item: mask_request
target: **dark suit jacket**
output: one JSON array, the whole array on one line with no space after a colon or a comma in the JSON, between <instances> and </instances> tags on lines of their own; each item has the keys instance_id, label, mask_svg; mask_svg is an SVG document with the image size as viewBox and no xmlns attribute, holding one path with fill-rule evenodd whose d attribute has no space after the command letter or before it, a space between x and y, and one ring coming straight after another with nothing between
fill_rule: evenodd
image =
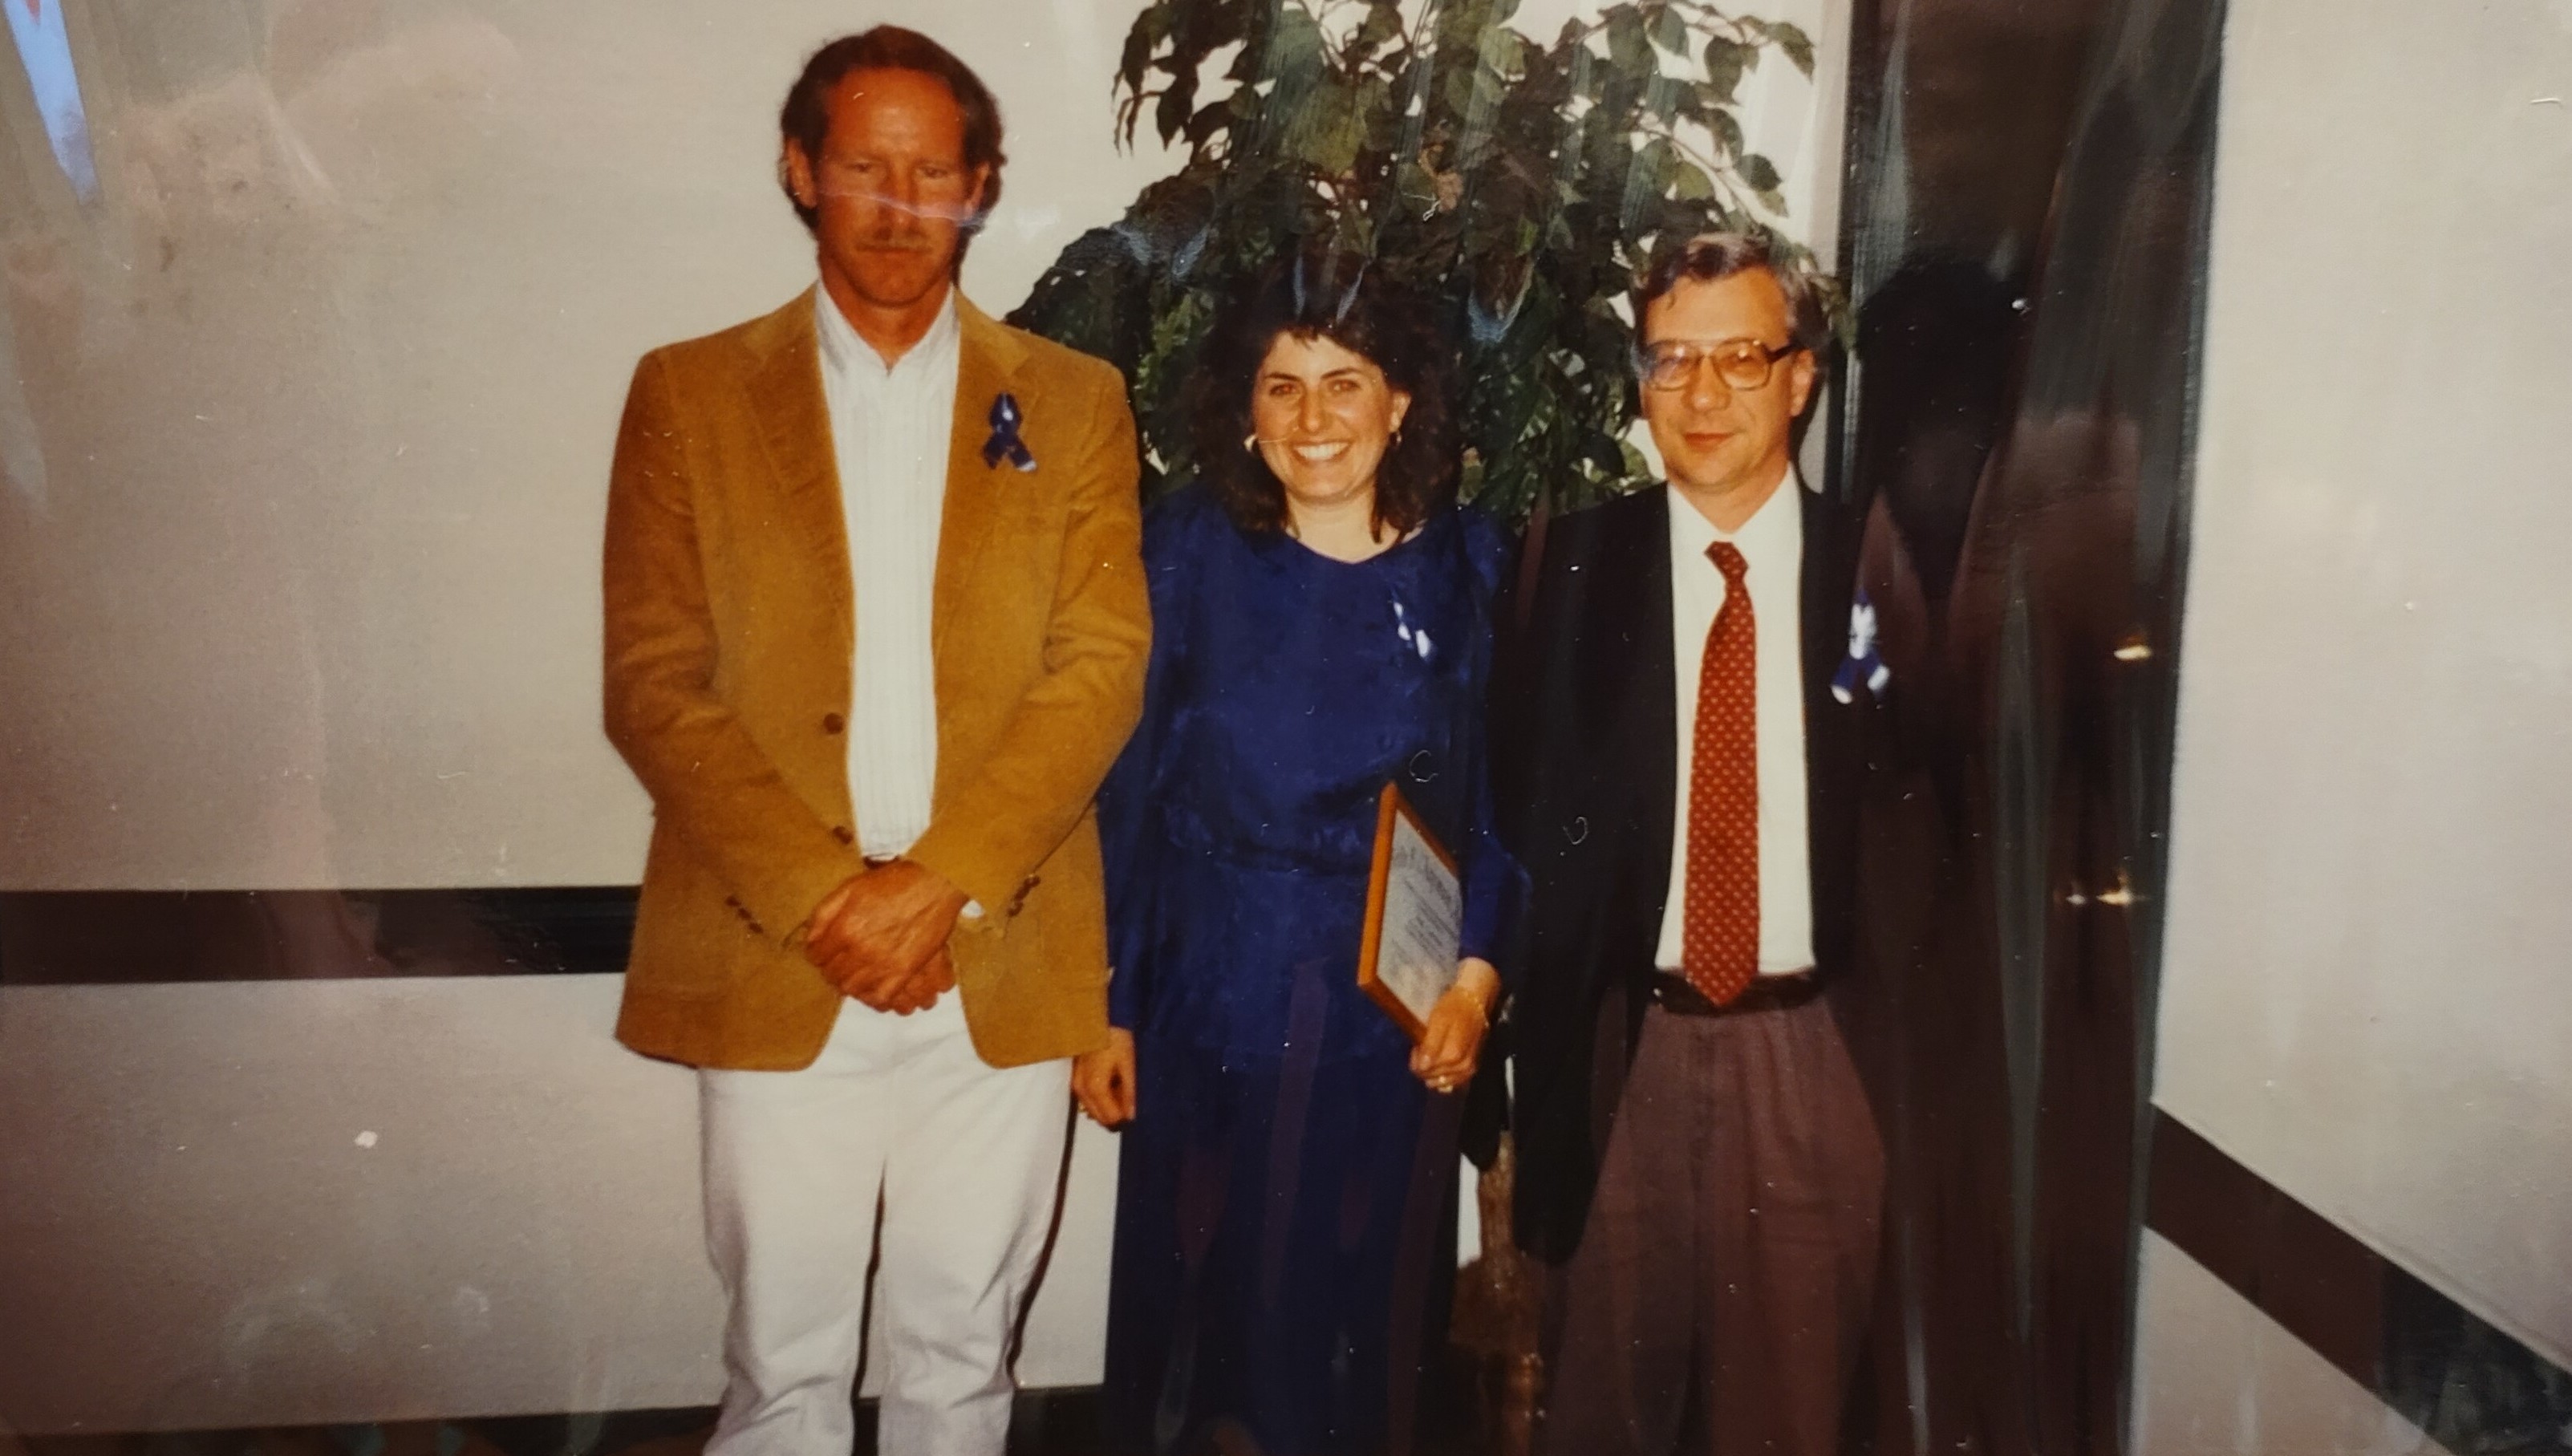
<instances>
[{"instance_id":1,"label":"dark suit jacket","mask_svg":"<svg viewBox=\"0 0 2572 1456\"><path fill-rule=\"evenodd\" d=\"M1521 1245L1559 1263L1577 1247L1644 1006L1634 979L1652 968L1668 888L1677 769L1667 487L1653 487L1555 520L1527 546L1541 557L1524 565L1501 612L1501 642L1491 697L1496 780L1505 838L1534 878L1519 951L1525 971L1510 1017L1515 1090L1511 1118L1519 1156L1514 1224ZM1802 624L1815 947L1818 974L1833 984L1850 959L1856 780L1863 751L1857 706L1836 702L1829 685L1848 645L1858 515L1788 480L1803 504Z\"/></svg>"}]
</instances>

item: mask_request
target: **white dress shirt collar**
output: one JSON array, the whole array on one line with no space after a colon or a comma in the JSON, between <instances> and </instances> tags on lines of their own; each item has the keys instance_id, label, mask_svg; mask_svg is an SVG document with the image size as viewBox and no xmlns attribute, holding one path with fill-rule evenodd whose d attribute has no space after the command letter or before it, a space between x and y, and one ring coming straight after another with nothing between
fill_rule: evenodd
<instances>
[{"instance_id":1,"label":"white dress shirt collar","mask_svg":"<svg viewBox=\"0 0 2572 1456\"><path fill-rule=\"evenodd\" d=\"M856 332L824 286L815 288L815 307L820 350L825 372L846 379L856 370L871 369L879 377L934 367L944 358L954 356L961 330L957 302L958 292L952 285L938 316L927 333L893 364L887 364L880 354Z\"/></svg>"},{"instance_id":2,"label":"white dress shirt collar","mask_svg":"<svg viewBox=\"0 0 2572 1456\"><path fill-rule=\"evenodd\" d=\"M1718 541L1731 541L1753 562L1764 560L1795 562L1801 558L1801 482L1799 473L1790 467L1788 474L1753 513L1733 532L1720 531L1675 485L1666 487L1675 554L1704 559L1708 547Z\"/></svg>"}]
</instances>

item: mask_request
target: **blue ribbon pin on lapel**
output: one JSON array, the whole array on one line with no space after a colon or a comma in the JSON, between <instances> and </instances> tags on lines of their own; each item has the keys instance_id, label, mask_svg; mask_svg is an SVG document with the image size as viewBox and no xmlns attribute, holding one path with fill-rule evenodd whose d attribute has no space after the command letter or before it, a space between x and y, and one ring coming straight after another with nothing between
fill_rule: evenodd
<instances>
[{"instance_id":1,"label":"blue ribbon pin on lapel","mask_svg":"<svg viewBox=\"0 0 2572 1456\"><path fill-rule=\"evenodd\" d=\"M992 431L981 452L987 466L995 467L1005 458L1018 472L1032 471L1036 465L1035 458L1020 436L1019 427L1024 416L1013 394L1003 391L995 397L987 417Z\"/></svg>"},{"instance_id":2,"label":"blue ribbon pin on lapel","mask_svg":"<svg viewBox=\"0 0 2572 1456\"><path fill-rule=\"evenodd\" d=\"M1880 695L1892 676L1876 647L1877 613L1862 588L1856 594L1851 609L1848 651L1831 684L1832 697L1843 704L1852 703L1861 681L1869 692Z\"/></svg>"}]
</instances>

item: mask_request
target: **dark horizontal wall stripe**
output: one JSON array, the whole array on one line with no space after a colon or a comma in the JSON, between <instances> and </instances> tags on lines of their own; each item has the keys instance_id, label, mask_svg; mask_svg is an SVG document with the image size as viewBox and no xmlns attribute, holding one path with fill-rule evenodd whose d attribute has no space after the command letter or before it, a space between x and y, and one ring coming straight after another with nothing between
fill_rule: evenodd
<instances>
[{"instance_id":1,"label":"dark horizontal wall stripe","mask_svg":"<svg viewBox=\"0 0 2572 1456\"><path fill-rule=\"evenodd\" d=\"M2572 1450L2572 1375L2378 1253L2230 1156L2167 1112L2155 1112L2147 1223L2335 1367L2371 1391L2453 1453L2554 1453Z\"/></svg>"},{"instance_id":2,"label":"dark horizontal wall stripe","mask_svg":"<svg viewBox=\"0 0 2572 1456\"><path fill-rule=\"evenodd\" d=\"M633 926L635 889L611 886L372 891L63 892L0 894L0 985L63 985L619 972L625 964Z\"/></svg>"},{"instance_id":3,"label":"dark horizontal wall stripe","mask_svg":"<svg viewBox=\"0 0 2572 1456\"><path fill-rule=\"evenodd\" d=\"M2151 1226L2352 1379L2372 1389L2381 1385L2381 1339L2386 1261L2165 1112L2156 1116L2147 1218Z\"/></svg>"}]
</instances>

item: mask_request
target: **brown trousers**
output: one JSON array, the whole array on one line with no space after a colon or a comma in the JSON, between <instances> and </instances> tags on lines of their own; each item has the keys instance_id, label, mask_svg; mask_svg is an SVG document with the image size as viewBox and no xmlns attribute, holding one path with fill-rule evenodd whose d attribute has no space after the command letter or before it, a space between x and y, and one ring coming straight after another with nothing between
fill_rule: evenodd
<instances>
[{"instance_id":1,"label":"brown trousers","mask_svg":"<svg viewBox=\"0 0 2572 1456\"><path fill-rule=\"evenodd\" d=\"M1866 1329L1877 1262L1883 1176L1883 1149L1856 1073L1825 1001L1790 1008L1703 1019L1649 1009L1607 1145L1598 1186L1579 1249L1549 1280L1543 1341L1550 1384L1537 1447L1547 1456L1825 1455L1837 1448L1842 1398Z\"/></svg>"}]
</instances>

